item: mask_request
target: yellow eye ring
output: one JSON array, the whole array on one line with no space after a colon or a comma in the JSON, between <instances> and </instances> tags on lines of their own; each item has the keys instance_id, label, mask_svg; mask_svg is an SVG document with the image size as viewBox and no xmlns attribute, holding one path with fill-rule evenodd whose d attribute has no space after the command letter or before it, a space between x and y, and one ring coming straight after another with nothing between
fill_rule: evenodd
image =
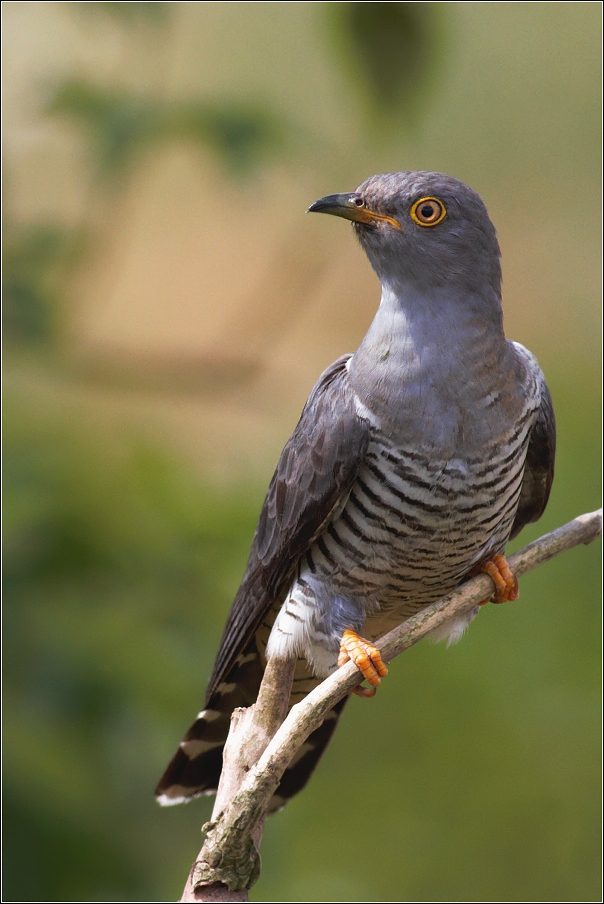
<instances>
[{"instance_id":1,"label":"yellow eye ring","mask_svg":"<svg viewBox=\"0 0 604 904\"><path fill-rule=\"evenodd\" d=\"M414 222L423 227L429 227L437 225L443 220L446 215L446 209L443 203L435 197L424 197L414 203L410 211L410 215Z\"/></svg>"}]
</instances>

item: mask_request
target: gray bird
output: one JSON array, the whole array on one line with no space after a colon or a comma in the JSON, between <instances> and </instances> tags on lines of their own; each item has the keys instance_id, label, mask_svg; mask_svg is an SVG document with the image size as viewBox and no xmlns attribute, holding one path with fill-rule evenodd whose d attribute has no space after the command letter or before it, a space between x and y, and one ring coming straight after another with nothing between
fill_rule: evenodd
<instances>
[{"instance_id":1,"label":"gray bird","mask_svg":"<svg viewBox=\"0 0 604 904\"><path fill-rule=\"evenodd\" d=\"M482 198L458 180L437 173L401 172L370 177L355 192L324 197L308 209L349 219L382 285L381 305L357 352L337 359L320 377L278 462L258 522L245 575L230 612L207 693L206 706L184 738L155 792L162 804L179 803L216 789L232 710L255 701L268 654L297 658L291 702L295 703L349 657L355 661L374 689L357 689L370 696L387 671L372 641L481 570L490 573L496 583L495 602L517 598L517 584L503 556L507 541L544 512L554 475L555 423L551 398L536 359L520 344L506 340L502 323L500 249ZM304 786L333 733L346 699L342 700L315 731L287 769L271 804L275 810ZM477 607L440 628L440 636L456 640L479 611Z\"/></svg>"}]
</instances>

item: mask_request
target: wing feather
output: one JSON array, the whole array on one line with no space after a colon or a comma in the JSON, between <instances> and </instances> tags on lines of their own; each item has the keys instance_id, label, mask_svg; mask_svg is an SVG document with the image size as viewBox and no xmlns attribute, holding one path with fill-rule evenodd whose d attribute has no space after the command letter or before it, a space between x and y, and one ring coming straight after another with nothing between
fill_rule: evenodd
<instances>
[{"instance_id":1,"label":"wing feather","mask_svg":"<svg viewBox=\"0 0 604 904\"><path fill-rule=\"evenodd\" d=\"M346 366L351 356L347 355L337 360L323 373L308 399L297 426L282 453L270 484L257 526L245 574L228 618L207 693L208 701L235 663L236 657L246 645L269 610L284 599L293 579L300 559L323 530L339 506L346 500L364 457L369 438L367 423L357 414L353 392L349 384Z\"/></svg>"},{"instance_id":2,"label":"wing feather","mask_svg":"<svg viewBox=\"0 0 604 904\"><path fill-rule=\"evenodd\" d=\"M541 375L541 398L536 420L530 436L519 503L510 538L515 537L526 524L537 521L541 516L547 504L553 482L556 442L556 430L554 410L550 394L542 374Z\"/></svg>"}]
</instances>

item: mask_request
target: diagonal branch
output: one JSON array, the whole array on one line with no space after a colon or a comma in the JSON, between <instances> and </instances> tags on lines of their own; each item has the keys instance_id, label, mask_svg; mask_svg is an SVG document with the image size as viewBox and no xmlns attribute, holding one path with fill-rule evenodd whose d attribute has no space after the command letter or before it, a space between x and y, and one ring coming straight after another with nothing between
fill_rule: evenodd
<instances>
[{"instance_id":1,"label":"diagonal branch","mask_svg":"<svg viewBox=\"0 0 604 904\"><path fill-rule=\"evenodd\" d=\"M259 857L257 849L268 804L293 756L336 703L359 683L359 671L350 661L336 671L291 709L255 764L249 769L237 792L205 828L207 834L206 841L191 871L182 901L246 901L246 891L259 876ZM472 579L444 598L428 606L383 637L377 644L387 663L448 620L474 606L493 592L493 583L487 575L481 575ZM585 514L531 543L507 559L511 569L517 576L533 569L576 545L589 543L602 533L602 509ZM267 679L282 687L291 679L291 663L273 660L267 670ZM253 718L266 725L267 716L257 707ZM278 725L282 719L271 717L271 725Z\"/></svg>"}]
</instances>

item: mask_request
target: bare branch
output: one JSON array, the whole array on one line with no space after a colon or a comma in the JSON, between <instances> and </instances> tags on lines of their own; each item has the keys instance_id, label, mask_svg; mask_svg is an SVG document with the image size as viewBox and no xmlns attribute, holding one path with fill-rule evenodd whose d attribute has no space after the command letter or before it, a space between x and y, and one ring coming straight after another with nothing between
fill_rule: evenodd
<instances>
[{"instance_id":1,"label":"bare branch","mask_svg":"<svg viewBox=\"0 0 604 904\"><path fill-rule=\"evenodd\" d=\"M250 769L256 763L287 715L296 660L273 659L268 661L256 703L248 708L238 708L232 713L230 729L223 755L223 766L211 820L203 828L207 833L207 838L199 857L190 872L181 901L248 901L247 890L258 877L260 870L258 850L266 816L266 808L256 813L251 832L238 833L229 823L229 844L223 847L220 826L220 817L237 793Z\"/></svg>"},{"instance_id":2,"label":"bare branch","mask_svg":"<svg viewBox=\"0 0 604 904\"><path fill-rule=\"evenodd\" d=\"M252 756L246 757L245 776L237 793L231 789L215 820L205 826L207 838L188 880L183 901L245 901L248 895L242 890L251 887L259 875L259 857L257 849L268 804L293 756L336 703L359 684L359 673L354 663L350 662L340 668L292 708L287 718L282 722L284 689L278 702L271 703L271 692L260 689L269 709L276 705L278 713L262 714L260 699L253 708L261 723L279 726L268 744L266 729L262 729L262 753L254 766ZM481 575L470 580L446 597L428 606L383 637L378 644L384 660L388 662L445 622L487 598L494 591L491 577ZM510 568L517 575L523 574L576 545L589 543L602 533L602 509L582 515L560 528L540 538L508 558ZM285 663L272 661L267 664L267 682L282 681ZM291 663L287 693L288 697L294 667ZM255 730L253 718L249 724L251 732Z\"/></svg>"}]
</instances>

